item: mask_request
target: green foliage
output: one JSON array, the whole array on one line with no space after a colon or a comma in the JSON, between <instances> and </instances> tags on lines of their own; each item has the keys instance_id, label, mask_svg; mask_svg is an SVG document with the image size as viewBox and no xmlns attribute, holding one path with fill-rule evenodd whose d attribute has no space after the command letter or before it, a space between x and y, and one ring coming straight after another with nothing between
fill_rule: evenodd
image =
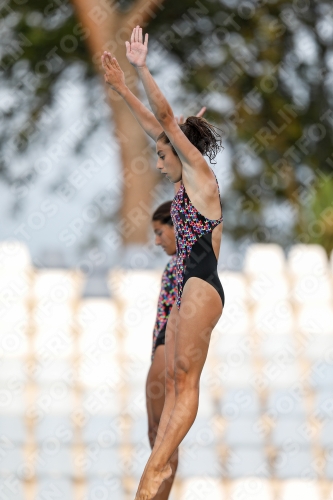
<instances>
[{"instance_id":1,"label":"green foliage","mask_svg":"<svg viewBox=\"0 0 333 500\"><path fill-rule=\"evenodd\" d=\"M305 215L302 229L306 242L313 243L318 243L324 247L329 255L332 250L333 244L333 177L328 175L318 177L309 190L308 195L305 199L304 213Z\"/></svg>"}]
</instances>

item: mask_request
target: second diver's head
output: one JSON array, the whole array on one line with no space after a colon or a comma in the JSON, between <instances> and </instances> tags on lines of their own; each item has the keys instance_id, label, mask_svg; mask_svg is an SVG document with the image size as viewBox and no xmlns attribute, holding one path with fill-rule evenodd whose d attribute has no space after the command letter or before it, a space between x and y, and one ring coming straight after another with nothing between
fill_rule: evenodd
<instances>
[{"instance_id":1,"label":"second diver's head","mask_svg":"<svg viewBox=\"0 0 333 500\"><path fill-rule=\"evenodd\" d=\"M158 207L153 214L152 218L152 222L153 228L155 235L155 244L162 247L166 254L170 256L176 254L176 242L174 228L171 217L170 213L171 207L171 201L167 201Z\"/></svg>"}]
</instances>

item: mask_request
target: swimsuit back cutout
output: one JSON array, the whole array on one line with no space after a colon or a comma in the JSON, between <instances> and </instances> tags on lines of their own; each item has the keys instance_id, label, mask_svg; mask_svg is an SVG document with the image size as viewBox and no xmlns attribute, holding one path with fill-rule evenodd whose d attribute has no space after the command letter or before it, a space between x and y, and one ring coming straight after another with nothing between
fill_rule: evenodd
<instances>
[{"instance_id":1,"label":"swimsuit back cutout","mask_svg":"<svg viewBox=\"0 0 333 500\"><path fill-rule=\"evenodd\" d=\"M184 184L182 184L172 202L171 209L171 215L175 229L177 249L177 265L176 269L177 289L177 307L180 308L183 289L187 280L191 277L198 277L208 282L217 290L221 297L222 302L224 305L224 296L223 289L217 274L217 260L212 245L212 230L223 221L222 206L220 199L221 209L221 217L215 220L209 219L201 214L192 204L186 192ZM220 191L218 186L218 191L220 196Z\"/></svg>"},{"instance_id":2,"label":"swimsuit back cutout","mask_svg":"<svg viewBox=\"0 0 333 500\"><path fill-rule=\"evenodd\" d=\"M177 258L174 254L166 266L162 275L160 295L159 296L157 310L156 320L153 332L153 344L151 358L153 361L156 345L157 337L165 331L168 318L177 295L176 272L176 264Z\"/></svg>"}]
</instances>

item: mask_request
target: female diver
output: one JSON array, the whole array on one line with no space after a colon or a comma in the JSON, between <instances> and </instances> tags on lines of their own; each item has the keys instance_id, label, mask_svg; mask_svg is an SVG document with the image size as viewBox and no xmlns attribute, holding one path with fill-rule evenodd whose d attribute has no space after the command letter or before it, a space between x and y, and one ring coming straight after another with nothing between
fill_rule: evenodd
<instances>
[{"instance_id":1,"label":"female diver","mask_svg":"<svg viewBox=\"0 0 333 500\"><path fill-rule=\"evenodd\" d=\"M153 333L153 342L151 359L152 363L148 373L146 387L146 401L148 417L148 435L151 448L153 448L160 419L162 413L165 397L165 332L169 315L172 307L176 299L177 290L176 281L176 245L174 229L170 213L171 205L171 201L167 201L158 207L155 211L152 217L152 223L155 235L155 241L156 245L162 246L163 249L171 258L166 266L162 276L161 285L161 289L158 301L157 313L155 325ZM161 486L154 500L168 500L178 465L178 447L171 458L170 463L172 470L172 474Z\"/></svg>"},{"instance_id":2,"label":"female diver","mask_svg":"<svg viewBox=\"0 0 333 500\"><path fill-rule=\"evenodd\" d=\"M221 141L213 126L202 118L189 117L182 126L178 124L170 106L151 75L146 65L146 58L148 50L148 34L143 43L142 30L138 25L132 33L130 42L126 42L126 52L129 62L135 67L142 82L155 117L130 93L125 84L123 74L115 58L105 52L102 59L106 73L105 78L112 86L125 100L146 132L155 139L158 158L157 169L173 183L182 182L172 204L171 213L175 228L177 245L177 299L171 310L167 326L165 356L166 360L165 401L153 449L142 475L135 500L150 500L156 495L163 481L172 476L171 458L194 422L198 410L200 377L207 355L211 333L222 313L224 302L224 292L217 273L217 262L221 240L223 217L218 185L215 175L202 155L208 156L211 162L221 148ZM110 81L117 73L116 84Z\"/></svg>"}]
</instances>

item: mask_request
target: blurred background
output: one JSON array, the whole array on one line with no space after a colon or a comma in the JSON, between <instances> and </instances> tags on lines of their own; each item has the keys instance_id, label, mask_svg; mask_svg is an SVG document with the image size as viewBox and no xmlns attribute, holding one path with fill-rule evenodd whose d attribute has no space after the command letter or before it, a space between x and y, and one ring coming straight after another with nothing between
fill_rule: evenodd
<instances>
[{"instance_id":1,"label":"blurred background","mask_svg":"<svg viewBox=\"0 0 333 500\"><path fill-rule=\"evenodd\" d=\"M113 52L124 70L129 88L147 102L133 69L126 60L124 43L137 23L149 33L148 66L178 116L195 114L206 105L206 118L221 129L224 147L214 167L221 189L224 224L219 270L226 295L226 308L212 338L212 344L202 378L198 418L182 446L179 472L171 500L220 499L290 500L299 497L317 500L333 500L333 122L333 13L331 1L315 0L182 0L71 0L6 0L1 3L0 158L0 499L132 500L149 452L144 394L161 274L168 258L155 246L150 220L153 209L173 196L173 186L160 179L155 169L154 145L146 138L125 105L113 91L104 86L99 58L104 49Z\"/></svg>"}]
</instances>

